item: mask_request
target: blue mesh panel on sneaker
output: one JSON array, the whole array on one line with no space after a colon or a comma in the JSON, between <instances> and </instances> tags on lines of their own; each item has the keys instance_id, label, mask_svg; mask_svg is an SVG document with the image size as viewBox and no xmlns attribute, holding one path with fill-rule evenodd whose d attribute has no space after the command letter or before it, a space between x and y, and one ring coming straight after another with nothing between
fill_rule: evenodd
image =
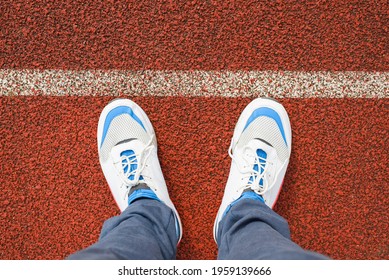
<instances>
[{"instance_id":1,"label":"blue mesh panel on sneaker","mask_svg":"<svg viewBox=\"0 0 389 280\"><path fill-rule=\"evenodd\" d=\"M125 173L129 173L137 169L138 167L137 160L135 154L133 150L125 150L127 151L123 151L120 155L121 157L124 156L128 157L128 159L126 158L125 157L122 161L122 165L124 172ZM134 180L135 175L131 175L127 178L130 180ZM128 160L130 161L134 161L133 160L135 161L130 164L128 164ZM144 178L141 176L138 178L141 180ZM130 169L130 170L127 169L131 168Z\"/></svg>"},{"instance_id":2,"label":"blue mesh panel on sneaker","mask_svg":"<svg viewBox=\"0 0 389 280\"><path fill-rule=\"evenodd\" d=\"M267 153L263 150L258 148L256 152L258 157L260 157L259 161L261 164L265 163L266 157L267 159ZM261 175L265 169L261 166L261 170L259 171L259 165L257 164L256 163L253 167L253 169L260 172ZM254 179L252 175L249 180L250 183L252 183ZM263 179L260 180L260 185L263 186Z\"/></svg>"}]
</instances>

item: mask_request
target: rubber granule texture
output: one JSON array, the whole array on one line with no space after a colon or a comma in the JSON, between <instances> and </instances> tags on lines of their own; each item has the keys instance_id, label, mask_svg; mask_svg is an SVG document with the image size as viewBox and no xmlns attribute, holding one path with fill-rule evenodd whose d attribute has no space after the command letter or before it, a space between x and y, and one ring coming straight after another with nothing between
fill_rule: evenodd
<instances>
[{"instance_id":1,"label":"rubber granule texture","mask_svg":"<svg viewBox=\"0 0 389 280\"><path fill-rule=\"evenodd\" d=\"M387 71L389 61L387 39L389 1L330 0L326 1L275 1L271 0L261 1L242 0L234 1L159 1L153 0L131 1L86 1L82 0L68 1L44 0L26 1L2 0L0 7L0 68L78 69L185 70L225 70L324 70Z\"/></svg>"},{"instance_id":2,"label":"rubber granule texture","mask_svg":"<svg viewBox=\"0 0 389 280\"><path fill-rule=\"evenodd\" d=\"M1 97L0 138L1 175L0 259L60 259L95 242L105 219L119 213L100 168L97 154L96 131L99 114L112 97ZM304 248L317 251L336 259L389 259L389 230L388 148L388 99L281 99L291 118L293 133L293 150L283 189L274 209L289 221L293 240ZM212 234L213 224L223 193L231 161L227 153L235 122L250 99L208 98L161 98L139 97L133 100L141 105L149 116L157 133L160 160L171 197L181 216L184 229L183 239L178 248L177 259L215 259L218 251Z\"/></svg>"}]
</instances>

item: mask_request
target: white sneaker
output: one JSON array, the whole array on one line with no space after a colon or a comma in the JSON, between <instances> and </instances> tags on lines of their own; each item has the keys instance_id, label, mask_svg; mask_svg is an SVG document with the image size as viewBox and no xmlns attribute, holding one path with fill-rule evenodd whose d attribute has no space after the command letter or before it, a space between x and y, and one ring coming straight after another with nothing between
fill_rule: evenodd
<instances>
[{"instance_id":1,"label":"white sneaker","mask_svg":"<svg viewBox=\"0 0 389 280\"><path fill-rule=\"evenodd\" d=\"M243 196L261 200L272 209L279 195L290 157L292 141L290 121L286 111L282 105L273 99L265 98L257 98L250 103L243 111L236 125L229 150L229 154L232 160L229 177L227 183L221 205L218 212L214 225L214 236L215 242L217 237L219 223L223 217L237 200Z\"/></svg>"},{"instance_id":2,"label":"white sneaker","mask_svg":"<svg viewBox=\"0 0 389 280\"><path fill-rule=\"evenodd\" d=\"M132 201L140 197L147 197L156 199L161 201L173 210L176 218L176 229L179 242L182 237L182 226L178 213L169 196L167 187L161 169L157 154L157 143L155 133L151 123L145 112L133 101L126 99L115 99L106 106L101 113L98 125L97 137L99 158L103 172L116 202L122 212L126 209L129 203L129 194L134 187L144 183L151 190L139 190L135 196L131 195Z\"/></svg>"}]
</instances>

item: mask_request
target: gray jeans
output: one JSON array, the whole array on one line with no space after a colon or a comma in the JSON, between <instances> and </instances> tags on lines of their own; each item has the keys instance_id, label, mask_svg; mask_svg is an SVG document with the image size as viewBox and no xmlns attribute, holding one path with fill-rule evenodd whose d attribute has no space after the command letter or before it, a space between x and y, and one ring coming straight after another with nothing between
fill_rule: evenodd
<instances>
[{"instance_id":1,"label":"gray jeans","mask_svg":"<svg viewBox=\"0 0 389 280\"><path fill-rule=\"evenodd\" d=\"M176 259L177 237L175 227L175 219L172 210L161 202L150 199L141 199L132 203L121 215L108 219L104 224L98 242L85 249L70 255L67 259L148 259ZM289 226L285 220L262 202L250 199L242 199L232 206L229 211L220 222L218 236L218 259L326 259L328 258L317 253L305 250L290 240Z\"/></svg>"}]
</instances>

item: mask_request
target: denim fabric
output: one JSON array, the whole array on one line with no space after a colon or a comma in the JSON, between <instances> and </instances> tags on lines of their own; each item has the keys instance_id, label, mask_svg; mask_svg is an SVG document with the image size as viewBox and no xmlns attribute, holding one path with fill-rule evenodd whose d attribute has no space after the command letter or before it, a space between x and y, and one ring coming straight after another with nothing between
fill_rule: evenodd
<instances>
[{"instance_id":1,"label":"denim fabric","mask_svg":"<svg viewBox=\"0 0 389 280\"><path fill-rule=\"evenodd\" d=\"M133 202L121 215L110 218L103 225L99 240L95 244L68 257L69 260L80 259L102 259L106 260L117 259L144 259L148 260L155 259L175 259L177 243L177 238L175 224L175 218L172 210L163 203L156 200L148 199L140 199Z\"/></svg>"},{"instance_id":2,"label":"denim fabric","mask_svg":"<svg viewBox=\"0 0 389 280\"><path fill-rule=\"evenodd\" d=\"M67 259L175 259L177 238L175 226L175 218L171 209L161 202L149 199L139 199L134 202L120 215L109 219L104 223L99 241L87 248L69 256ZM218 259L326 259L328 258L317 253L305 250L290 240L290 233L288 223L280 216L262 202L258 200L248 199L242 199L233 205L219 224L218 241Z\"/></svg>"},{"instance_id":3,"label":"denim fabric","mask_svg":"<svg viewBox=\"0 0 389 280\"><path fill-rule=\"evenodd\" d=\"M280 216L261 201L250 199L242 199L231 207L229 211L219 224L219 229L217 237L218 243L218 259L252 259L250 260L262 259L326 259L327 257L311 251L304 250L296 244L290 240L290 232L288 224L285 219Z\"/></svg>"}]
</instances>

